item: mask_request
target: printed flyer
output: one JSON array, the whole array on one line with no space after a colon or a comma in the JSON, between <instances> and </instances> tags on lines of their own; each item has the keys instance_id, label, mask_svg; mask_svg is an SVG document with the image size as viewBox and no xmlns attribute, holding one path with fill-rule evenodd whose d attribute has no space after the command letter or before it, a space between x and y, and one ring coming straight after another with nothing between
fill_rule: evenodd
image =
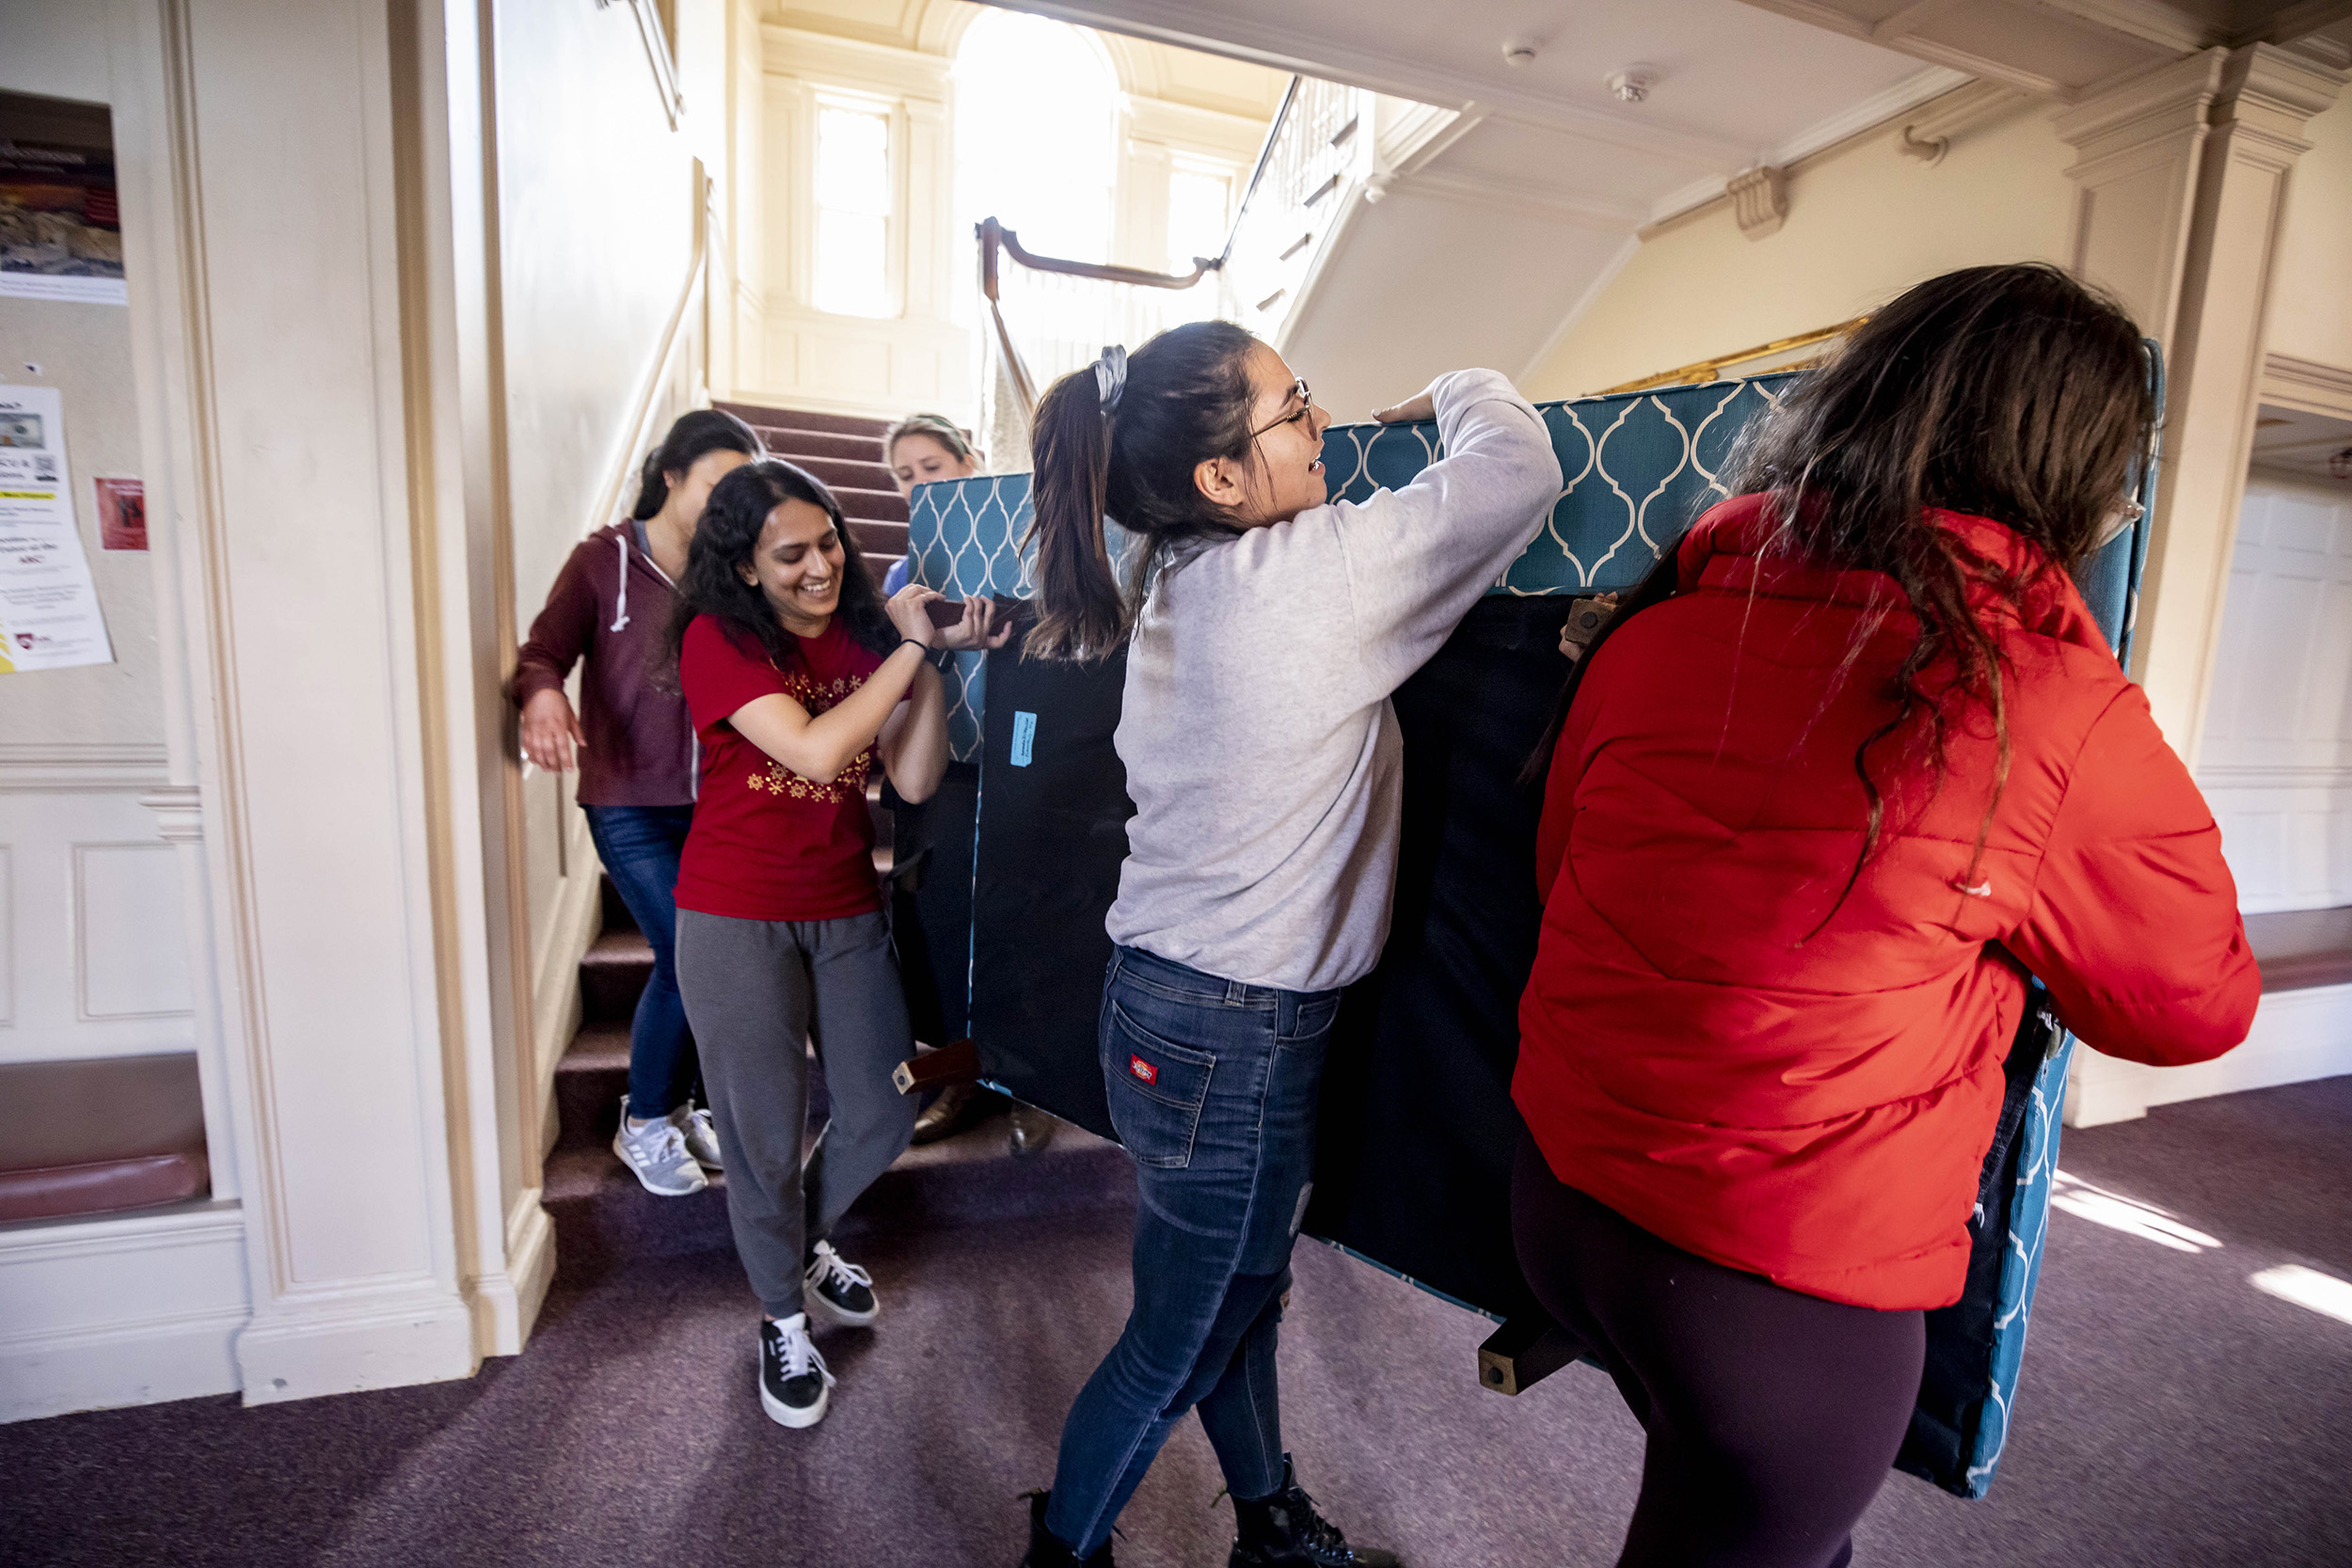
<instances>
[{"instance_id":1,"label":"printed flyer","mask_svg":"<svg viewBox=\"0 0 2352 1568\"><path fill-rule=\"evenodd\" d=\"M61 392L56 388L0 386L0 674L112 662L112 653L73 513L72 482L66 460Z\"/></svg>"}]
</instances>

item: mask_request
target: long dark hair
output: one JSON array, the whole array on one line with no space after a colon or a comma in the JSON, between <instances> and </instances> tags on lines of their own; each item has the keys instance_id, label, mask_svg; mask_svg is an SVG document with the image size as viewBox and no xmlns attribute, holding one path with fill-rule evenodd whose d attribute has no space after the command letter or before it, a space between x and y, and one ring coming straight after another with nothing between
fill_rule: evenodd
<instances>
[{"instance_id":1,"label":"long dark hair","mask_svg":"<svg viewBox=\"0 0 2352 1568\"><path fill-rule=\"evenodd\" d=\"M1734 493L1764 493L1777 550L1817 566L1883 573L1902 594L1858 626L1847 668L1890 615L1906 609L1919 627L1912 648L1886 684L1893 713L1856 746L1852 764L1868 803L1868 827L1841 901L1880 843L1885 799L1868 766L1871 748L1925 718L1925 766L1934 781L1945 776L1947 729L1970 706L1989 712L1996 743L1995 775L1975 849L1980 859L2011 759L1998 635L1968 602L1982 592L2021 608L2038 592L2044 573L2085 565L2116 511L2156 420L2137 328L2121 306L2050 264L2029 263L1961 269L1914 287L1872 316L1825 365L1804 376L1746 438L1730 483ZM2021 574L1979 555L1931 518L1931 508L1992 518L2037 546L2045 563ZM1675 587L1672 549L1571 673L1548 745L1605 640L1642 604L1661 602Z\"/></svg>"},{"instance_id":2,"label":"long dark hair","mask_svg":"<svg viewBox=\"0 0 2352 1568\"><path fill-rule=\"evenodd\" d=\"M1047 657L1089 657L1108 652L1124 640L1145 585L1172 546L1235 536L1240 531L1197 488L1196 466L1217 458L1245 459L1251 449L1248 354L1258 340L1232 322L1181 324L1155 336L1127 358L1125 385L1113 410L1104 411L1091 365L1056 382L1041 401L1033 423L1033 519L1026 541L1035 550L1039 617L1025 644L1026 653ZM1113 572L1102 530L1105 515L1139 539L1123 591Z\"/></svg>"},{"instance_id":3,"label":"long dark hair","mask_svg":"<svg viewBox=\"0 0 2352 1568\"><path fill-rule=\"evenodd\" d=\"M641 471L640 490L631 515L638 520L648 520L660 513L669 497L668 474L685 472L699 457L712 451L732 451L755 458L764 454L764 446L753 429L739 418L717 409L695 409L675 420L661 443L646 457Z\"/></svg>"},{"instance_id":4,"label":"long dark hair","mask_svg":"<svg viewBox=\"0 0 2352 1568\"><path fill-rule=\"evenodd\" d=\"M709 613L739 646L760 645L779 670L790 670L799 658L797 647L758 586L744 582L738 568L751 560L770 514L788 500L802 500L824 510L840 537L843 555L841 587L835 615L853 641L879 656L894 649L898 642L872 576L829 488L801 468L777 458L753 460L729 471L713 488L692 538L665 641L673 669L687 628L697 615Z\"/></svg>"}]
</instances>

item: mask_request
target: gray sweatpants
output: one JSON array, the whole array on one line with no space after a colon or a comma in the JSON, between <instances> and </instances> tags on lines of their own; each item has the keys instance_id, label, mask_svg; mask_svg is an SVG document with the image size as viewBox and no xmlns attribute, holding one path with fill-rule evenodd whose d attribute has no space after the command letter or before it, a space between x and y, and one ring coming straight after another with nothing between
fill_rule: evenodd
<instances>
[{"instance_id":1,"label":"gray sweatpants","mask_svg":"<svg viewBox=\"0 0 2352 1568\"><path fill-rule=\"evenodd\" d=\"M730 1222L740 1261L766 1311L780 1320L802 1311L805 1253L909 1144L917 1109L916 1097L898 1094L889 1075L913 1051L912 1032L884 913L813 922L755 921L680 910L677 917L675 967L723 1154ZM813 1039L825 1075L832 1115L804 1169L801 1151L807 1115L807 1042Z\"/></svg>"}]
</instances>

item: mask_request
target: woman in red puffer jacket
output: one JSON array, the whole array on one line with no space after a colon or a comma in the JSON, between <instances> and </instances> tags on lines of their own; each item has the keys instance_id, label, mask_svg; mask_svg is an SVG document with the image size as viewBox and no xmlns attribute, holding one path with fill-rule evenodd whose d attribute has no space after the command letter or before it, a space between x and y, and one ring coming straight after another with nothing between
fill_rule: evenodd
<instances>
[{"instance_id":1,"label":"woman in red puffer jacket","mask_svg":"<svg viewBox=\"0 0 2352 1568\"><path fill-rule=\"evenodd\" d=\"M1649 1433L1645 1472L1622 1564L1838 1565L1902 1438L1922 1372L1923 1312L1958 1299L1969 1249L1969 1222L2030 974L2048 985L2063 1022L2100 1051L2163 1066L2218 1056L2249 1031L2260 989L2210 811L2107 647L2068 575L2121 527L2128 471L2153 418L2133 323L2054 267L2007 266L1954 272L1904 293L1790 393L1753 438L1732 499L1708 512L1629 599L1570 679L1549 775L1536 866L1545 911L1513 1092L1530 1131L1514 1177L1514 1223L1522 1266L1549 1310L1593 1349Z\"/></svg>"}]
</instances>

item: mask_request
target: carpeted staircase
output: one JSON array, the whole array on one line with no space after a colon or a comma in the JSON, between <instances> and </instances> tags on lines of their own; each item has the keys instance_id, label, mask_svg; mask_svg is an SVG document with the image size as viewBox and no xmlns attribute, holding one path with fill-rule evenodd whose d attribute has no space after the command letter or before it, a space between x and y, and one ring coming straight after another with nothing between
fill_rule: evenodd
<instances>
[{"instance_id":1,"label":"carpeted staircase","mask_svg":"<svg viewBox=\"0 0 2352 1568\"><path fill-rule=\"evenodd\" d=\"M758 433L771 454L800 466L831 488L850 525L853 544L865 556L879 586L889 566L907 552L907 501L898 494L880 439L889 423L883 420L723 402L714 405L745 420Z\"/></svg>"},{"instance_id":2,"label":"carpeted staircase","mask_svg":"<svg viewBox=\"0 0 2352 1568\"><path fill-rule=\"evenodd\" d=\"M683 1198L658 1197L644 1191L610 1148L627 1080L629 1017L651 971L652 951L609 882L605 886L602 931L580 967L584 1022L556 1071L554 1092L560 1132L546 1164L544 1202L556 1226L559 1278L580 1285L631 1259L731 1249L722 1177L705 1193ZM1067 1125L1045 1151L1017 1160L1007 1152L1006 1122L998 1117L935 1144L911 1149L861 1199L836 1238L853 1261L859 1238L1130 1204L1133 1193L1132 1172L1121 1149ZM822 1127L826 1103L819 1080L813 1087L809 1134Z\"/></svg>"}]
</instances>

